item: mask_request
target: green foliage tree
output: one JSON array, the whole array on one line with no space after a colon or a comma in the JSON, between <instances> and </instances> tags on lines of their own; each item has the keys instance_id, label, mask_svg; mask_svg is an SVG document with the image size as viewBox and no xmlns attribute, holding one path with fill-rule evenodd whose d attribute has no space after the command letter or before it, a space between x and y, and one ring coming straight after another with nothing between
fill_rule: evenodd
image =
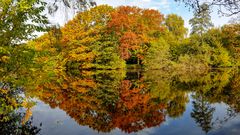
<instances>
[{"instance_id":1,"label":"green foliage tree","mask_svg":"<svg viewBox=\"0 0 240 135\"><path fill-rule=\"evenodd\" d=\"M117 41L111 38L109 35L105 34L105 36L102 36L101 40L95 43L94 45L94 49L96 53L96 56L93 63L94 63L94 67L97 69L123 69L126 67L126 63L125 62L120 56L118 52L118 49L116 45L117 43ZM104 34L105 33L101 34L104 35Z\"/></svg>"},{"instance_id":2,"label":"green foliage tree","mask_svg":"<svg viewBox=\"0 0 240 135\"><path fill-rule=\"evenodd\" d=\"M35 34L34 33L34 32L39 31L44 31L44 24L48 23L46 16L42 15L43 10L44 11L45 7L45 3L40 0L1 0L0 3L0 10L1 8L0 15L0 45L3 46L9 46L18 44L22 42L33 38Z\"/></svg>"},{"instance_id":3,"label":"green foliage tree","mask_svg":"<svg viewBox=\"0 0 240 135\"><path fill-rule=\"evenodd\" d=\"M159 69L168 68L170 66L170 62L169 58L170 56L169 51L169 47L170 47L168 43L162 38L160 38L160 39L151 43L151 45L148 50L143 61L143 62L145 69Z\"/></svg>"},{"instance_id":4,"label":"green foliage tree","mask_svg":"<svg viewBox=\"0 0 240 135\"><path fill-rule=\"evenodd\" d=\"M212 21L211 23L210 9L208 5L206 4L202 4L201 6L200 4L201 12L194 11L194 16L193 18L189 20L189 22L192 27L191 34L199 34L200 36L210 28L213 26Z\"/></svg>"},{"instance_id":5,"label":"green foliage tree","mask_svg":"<svg viewBox=\"0 0 240 135\"><path fill-rule=\"evenodd\" d=\"M35 50L29 48L24 46L24 42L34 38L36 36L36 32L41 32L46 30L48 22L46 16L42 13L45 9L45 3L40 0L0 0L0 72L3 77L16 75L18 73L22 73L22 71L26 72L25 68L26 69L30 69L37 64L33 61L35 54Z\"/></svg>"},{"instance_id":6,"label":"green foliage tree","mask_svg":"<svg viewBox=\"0 0 240 135\"><path fill-rule=\"evenodd\" d=\"M233 60L236 66L239 66L240 64L240 33L239 35L240 31L240 24L238 23L234 23L236 24L231 24L223 26L221 29L221 41L223 45L223 47L228 48L226 49L230 52L229 53L233 58Z\"/></svg>"},{"instance_id":7,"label":"green foliage tree","mask_svg":"<svg viewBox=\"0 0 240 135\"><path fill-rule=\"evenodd\" d=\"M168 14L165 20L165 24L167 28L167 30L165 30L163 36L162 36L167 42L170 46L170 48L169 52L170 58L169 60L172 60L176 62L181 53L180 48L184 48L185 47L184 44L186 44L187 41L185 37L187 33L187 28L184 27L184 20L179 16L175 14Z\"/></svg>"},{"instance_id":8,"label":"green foliage tree","mask_svg":"<svg viewBox=\"0 0 240 135\"><path fill-rule=\"evenodd\" d=\"M223 43L222 42L222 33L220 29L215 29L213 28L209 30L204 34L204 42L209 45L210 48L208 49L209 53L209 58L210 56L211 63L210 63L212 67L225 67L232 66L232 63L233 61L229 53L229 51L225 48Z\"/></svg>"},{"instance_id":9,"label":"green foliage tree","mask_svg":"<svg viewBox=\"0 0 240 135\"><path fill-rule=\"evenodd\" d=\"M182 19L183 18L175 14L171 14L167 15L167 16L165 20L165 24L170 32L174 33L173 34L176 38L176 40L183 40L185 35L187 34L187 28L184 27L184 20Z\"/></svg>"}]
</instances>

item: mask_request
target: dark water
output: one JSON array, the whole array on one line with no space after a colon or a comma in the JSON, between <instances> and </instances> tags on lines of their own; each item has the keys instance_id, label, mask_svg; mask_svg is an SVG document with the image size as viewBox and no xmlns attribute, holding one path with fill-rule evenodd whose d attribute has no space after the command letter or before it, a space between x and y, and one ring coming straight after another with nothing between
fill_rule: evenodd
<instances>
[{"instance_id":1,"label":"dark water","mask_svg":"<svg viewBox=\"0 0 240 135\"><path fill-rule=\"evenodd\" d=\"M139 134L146 135L150 134L173 135L202 135L206 134L213 135L240 135L240 74L234 70L230 69L228 70L216 70L209 72L200 73L190 72L177 72L149 71L145 72L139 71L95 71L71 72L55 75L46 81L39 83L37 80L34 87L22 87L21 89L24 93L19 94L32 105L25 105L25 108L19 107L14 111L0 115L3 120L5 115L8 116L8 121L2 122L0 128L1 134L23 134L21 133L51 135L108 134L118 135L119 134ZM19 123L17 126L12 123Z\"/></svg>"}]
</instances>

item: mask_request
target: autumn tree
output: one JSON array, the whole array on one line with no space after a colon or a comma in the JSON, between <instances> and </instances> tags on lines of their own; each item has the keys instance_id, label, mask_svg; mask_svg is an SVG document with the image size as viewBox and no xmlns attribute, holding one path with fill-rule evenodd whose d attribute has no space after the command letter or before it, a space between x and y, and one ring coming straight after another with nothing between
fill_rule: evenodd
<instances>
[{"instance_id":1,"label":"autumn tree","mask_svg":"<svg viewBox=\"0 0 240 135\"><path fill-rule=\"evenodd\" d=\"M110 13L114 10L111 6L103 5L93 8L88 11L79 13L73 20L68 22L61 30L63 35L61 39L61 47L66 49L62 52L66 55L64 57L68 59L68 65L78 65L81 69L86 68L113 69L120 68L124 68L124 62L120 58L117 51L114 39L111 39L105 31L107 23L110 18Z\"/></svg>"},{"instance_id":2,"label":"autumn tree","mask_svg":"<svg viewBox=\"0 0 240 135\"><path fill-rule=\"evenodd\" d=\"M149 42L157 37L159 32L161 32L162 28L161 24L163 20L163 15L161 14L157 11L156 10L144 9L136 8L138 7L120 6L122 7L118 7L115 11L111 13L111 19L108 23L107 26L109 30L109 32L113 34L114 36L118 38L119 44L119 52L122 58L126 60L130 59L132 57L137 59L137 64L140 64L140 60L143 60L144 54L147 50Z\"/></svg>"},{"instance_id":3,"label":"autumn tree","mask_svg":"<svg viewBox=\"0 0 240 135\"><path fill-rule=\"evenodd\" d=\"M226 47L230 43L230 37L221 38L225 35L221 31L210 29L212 25L210 15L210 10L207 4L201 4L202 12L194 11L194 17L190 21L192 28L191 37L185 38L187 29L185 28L183 19L179 16L173 14L167 15L165 21L162 14L155 10L147 9L143 9L136 7L123 6L115 8L105 5L98 6L77 14L77 16L62 27L52 27L49 32L34 41L28 44L40 52L47 52L50 57L42 57L36 60L43 61L47 59L54 63L59 63L69 69L124 69L127 64L136 64L137 67L154 68L156 69L170 67L186 69L206 69L212 67L226 67L233 66L237 61L232 59L231 54L233 49ZM3 64L8 59L7 52L3 50L1 55ZM237 30L234 30L234 44L236 50L238 38ZM235 53L233 58L237 58L237 53ZM239 25L234 25L237 29Z\"/></svg>"}]
</instances>

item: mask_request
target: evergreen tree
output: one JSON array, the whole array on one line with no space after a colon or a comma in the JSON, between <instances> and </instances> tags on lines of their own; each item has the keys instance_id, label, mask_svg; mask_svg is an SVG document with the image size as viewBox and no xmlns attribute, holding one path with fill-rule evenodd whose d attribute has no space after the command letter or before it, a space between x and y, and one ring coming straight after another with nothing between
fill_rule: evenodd
<instances>
[{"instance_id":1,"label":"evergreen tree","mask_svg":"<svg viewBox=\"0 0 240 135\"><path fill-rule=\"evenodd\" d=\"M206 4L202 4L200 7L200 11L196 11L194 12L194 16L193 18L189 20L189 22L192 27L191 35L192 34L199 34L200 36L210 28L214 26L213 25L211 21L210 10L209 6Z\"/></svg>"}]
</instances>

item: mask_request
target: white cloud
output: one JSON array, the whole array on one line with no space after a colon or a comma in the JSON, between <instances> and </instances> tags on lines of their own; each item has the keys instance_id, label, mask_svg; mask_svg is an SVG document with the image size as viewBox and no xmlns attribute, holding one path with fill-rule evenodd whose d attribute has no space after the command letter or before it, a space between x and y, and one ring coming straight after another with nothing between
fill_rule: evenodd
<instances>
[{"instance_id":1,"label":"white cloud","mask_svg":"<svg viewBox=\"0 0 240 135\"><path fill-rule=\"evenodd\" d=\"M170 2L167 0L162 0L158 2L153 3L155 4L161 8L162 7L164 9L169 9L170 7Z\"/></svg>"},{"instance_id":2,"label":"white cloud","mask_svg":"<svg viewBox=\"0 0 240 135\"><path fill-rule=\"evenodd\" d=\"M169 5L168 0L161 0L159 3L159 5L168 5L168 3Z\"/></svg>"},{"instance_id":3,"label":"white cloud","mask_svg":"<svg viewBox=\"0 0 240 135\"><path fill-rule=\"evenodd\" d=\"M117 6L124 5L133 6L137 6L142 8L146 8L157 7L154 9L162 9L163 11L163 9L167 10L165 9L170 9L170 4L169 0L96 0L97 4L99 5L103 4L107 4L115 7Z\"/></svg>"},{"instance_id":4,"label":"white cloud","mask_svg":"<svg viewBox=\"0 0 240 135\"><path fill-rule=\"evenodd\" d=\"M141 0L144 2L151 2L151 0Z\"/></svg>"},{"instance_id":5,"label":"white cloud","mask_svg":"<svg viewBox=\"0 0 240 135\"><path fill-rule=\"evenodd\" d=\"M151 7L148 9L158 10L158 7Z\"/></svg>"}]
</instances>

